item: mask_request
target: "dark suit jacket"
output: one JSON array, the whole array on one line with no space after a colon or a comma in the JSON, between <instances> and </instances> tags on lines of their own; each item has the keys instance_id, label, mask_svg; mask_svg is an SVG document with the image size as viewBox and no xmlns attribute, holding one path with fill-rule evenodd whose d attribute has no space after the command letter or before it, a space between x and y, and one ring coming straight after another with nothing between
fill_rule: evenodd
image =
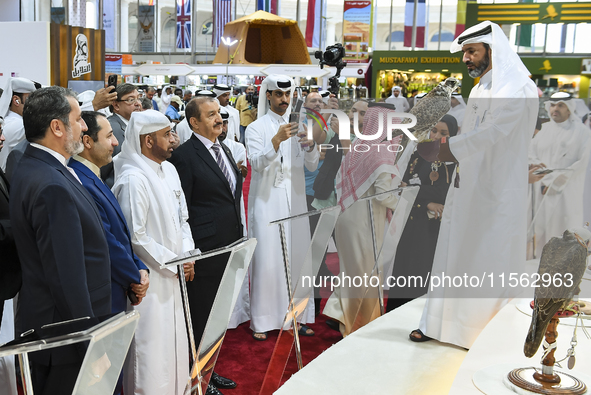
<instances>
[{"instance_id":1,"label":"dark suit jacket","mask_svg":"<svg viewBox=\"0 0 591 395\"><path fill-rule=\"evenodd\" d=\"M10 183L12 174L14 171L26 149L29 145L29 142L25 139L16 145L10 153L7 158L6 169L5 174Z\"/></svg>"},{"instance_id":2,"label":"dark suit jacket","mask_svg":"<svg viewBox=\"0 0 591 395\"><path fill-rule=\"evenodd\" d=\"M186 198L189 212L189 223L196 248L206 251L227 245L243 237L240 210L240 197L242 193L242 176L236 165L229 149L222 143L221 146L230 160L236 179L236 190L233 196L228 182L213 157L203 144L196 136L192 134L191 138L174 151L172 156L169 160L177 169Z\"/></svg>"},{"instance_id":3,"label":"dark suit jacket","mask_svg":"<svg viewBox=\"0 0 591 395\"><path fill-rule=\"evenodd\" d=\"M77 179L51 154L29 145L14 173L10 199L10 215L22 269L23 283L19 296L17 318L19 332L47 324L83 317L95 317L111 313L111 278L108 247L100 215L93 199ZM80 346L67 346L34 353L30 357L33 362L45 365L70 364L79 362L85 350Z\"/></svg>"},{"instance_id":4,"label":"dark suit jacket","mask_svg":"<svg viewBox=\"0 0 591 395\"><path fill-rule=\"evenodd\" d=\"M107 118L109 121L113 130L113 133L119 142L118 146L114 147L113 157L119 153L121 149L122 143L124 142L125 136L126 125L116 113ZM109 188L112 188L114 184L114 173L113 162L101 167L101 177Z\"/></svg>"},{"instance_id":5,"label":"dark suit jacket","mask_svg":"<svg viewBox=\"0 0 591 395\"><path fill-rule=\"evenodd\" d=\"M186 197L189 214L189 223L196 248L206 251L225 246L243 237L240 209L240 199L242 192L242 176L228 148L222 142L221 146L229 159L236 178L236 190L233 196L229 184L217 163L201 141L193 134L191 138L174 151L169 161L174 164L179 174L184 193ZM229 254L223 254L195 263L195 279L187 284L187 290L195 339L198 345L201 339L229 258Z\"/></svg>"},{"instance_id":6,"label":"dark suit jacket","mask_svg":"<svg viewBox=\"0 0 591 395\"><path fill-rule=\"evenodd\" d=\"M9 183L5 176L4 172L0 168L0 176L7 189L0 187L0 251L1 255L0 264L0 304L3 305L3 301L13 298L17 293L21 286L21 270L9 214L9 197L8 193L10 189ZM1 312L3 306L0 306L0 321L2 316Z\"/></svg>"},{"instance_id":7,"label":"dark suit jacket","mask_svg":"<svg viewBox=\"0 0 591 395\"><path fill-rule=\"evenodd\" d=\"M130 234L123 214L119 204L111 191L87 166L72 158L69 163L80 179L83 185L95 201L102 220L109 248L111 267L112 309L112 313L124 312L127 307L127 291L132 283L138 284L141 279L139 271L147 268L141 260L133 253Z\"/></svg>"}]
</instances>

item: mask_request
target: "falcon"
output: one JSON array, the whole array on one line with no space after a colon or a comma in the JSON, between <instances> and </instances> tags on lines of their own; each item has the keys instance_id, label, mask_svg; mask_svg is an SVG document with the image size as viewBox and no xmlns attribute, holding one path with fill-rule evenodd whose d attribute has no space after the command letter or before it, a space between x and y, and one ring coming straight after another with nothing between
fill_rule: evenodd
<instances>
[{"instance_id":1,"label":"falcon","mask_svg":"<svg viewBox=\"0 0 591 395\"><path fill-rule=\"evenodd\" d=\"M417 101L409 113L414 115L417 119L417 124L413 127L408 129L417 139L419 143L429 142L430 132L437 123L451 108L451 95L456 90L459 85L459 80L451 77L439 83L436 87L423 97ZM409 140L405 134L400 144L405 148ZM392 136L394 137L403 132L399 131ZM410 119L405 119L404 123L410 123ZM435 144L438 151L439 144ZM400 150L398 156L404 151Z\"/></svg>"},{"instance_id":2,"label":"falcon","mask_svg":"<svg viewBox=\"0 0 591 395\"><path fill-rule=\"evenodd\" d=\"M538 271L540 278L534 296L534 306L531 324L524 345L524 354L528 357L535 355L544 337L548 325L553 316L560 310L566 308L571 299L580 292L579 286L584 274L586 267L587 250L591 239L591 232L584 228L577 228L570 230L566 230L561 237L553 237L543 248ZM544 278L552 280L543 282Z\"/></svg>"}]
</instances>

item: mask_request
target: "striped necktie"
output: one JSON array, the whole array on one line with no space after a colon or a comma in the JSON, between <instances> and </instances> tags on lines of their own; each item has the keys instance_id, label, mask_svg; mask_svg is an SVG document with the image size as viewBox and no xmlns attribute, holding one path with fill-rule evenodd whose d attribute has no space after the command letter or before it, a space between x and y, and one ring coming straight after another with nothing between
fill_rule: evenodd
<instances>
[{"instance_id":1,"label":"striped necktie","mask_svg":"<svg viewBox=\"0 0 591 395\"><path fill-rule=\"evenodd\" d=\"M236 194L235 193L235 185L233 185L232 179L221 153L221 148L220 144L216 143L211 147L214 151L216 157L216 161L222 172L226 178L230 187L232 191L232 195Z\"/></svg>"}]
</instances>

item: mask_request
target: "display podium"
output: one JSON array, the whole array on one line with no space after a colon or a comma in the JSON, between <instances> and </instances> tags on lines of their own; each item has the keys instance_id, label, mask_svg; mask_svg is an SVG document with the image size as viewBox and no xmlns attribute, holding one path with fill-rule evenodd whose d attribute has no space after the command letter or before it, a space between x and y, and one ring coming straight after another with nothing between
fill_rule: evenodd
<instances>
[{"instance_id":1,"label":"display podium","mask_svg":"<svg viewBox=\"0 0 591 395\"><path fill-rule=\"evenodd\" d=\"M81 343L89 341L83 361L72 395L101 395L113 393L129 348L137 326L140 315L138 311L130 311L111 316L95 318L84 318L47 325L37 331L31 330L25 333L19 338L0 347L0 357L14 355L18 356L25 395L33 395L33 389L29 364L29 353Z\"/></svg>"},{"instance_id":2,"label":"display podium","mask_svg":"<svg viewBox=\"0 0 591 395\"><path fill-rule=\"evenodd\" d=\"M290 303L261 388L260 395L271 394L279 388L292 348L295 347L295 353L299 370L303 368L299 338L297 327L297 322L303 315L310 299L313 295L313 287L302 283L305 278L314 278L318 275L319 269L329 241L341 212L340 205L278 220L271 223L278 225L282 244L286 282ZM405 224L419 189L416 185L384 192L359 199L349 208L363 206L367 208L367 221L370 225L367 231L373 252L368 274L378 276L382 285L384 277L384 268L389 268L394 259L396 249ZM292 221L315 215L321 215L313 235L302 267L296 282L292 281L286 226ZM377 221L386 221L386 218L375 219L372 204L377 199L384 198L394 194L397 200L396 207L380 241L375 231ZM357 301L353 314L357 317L361 312L364 300L380 299L380 310L383 315L383 290L381 286L373 288L357 290L345 297ZM353 231L360 231L357 226Z\"/></svg>"},{"instance_id":3,"label":"display podium","mask_svg":"<svg viewBox=\"0 0 591 395\"><path fill-rule=\"evenodd\" d=\"M368 298L377 297L379 301L381 316L385 311L384 306L383 285L385 282L387 274L391 273L400 239L419 191L419 186L409 186L390 192L398 195L397 205L387 223L380 248L378 249L376 242L376 231L375 233L376 220L373 214L373 208L370 203L388 192L361 199L359 200L365 200L370 207L370 222L372 225L372 235L374 243L373 247L375 260L375 265L369 277L378 276L380 286L374 289L368 288L362 298Z\"/></svg>"},{"instance_id":4,"label":"display podium","mask_svg":"<svg viewBox=\"0 0 591 395\"><path fill-rule=\"evenodd\" d=\"M179 275L189 337L191 364L189 383L190 393L202 395L206 392L209 381L219 354L234 307L239 294L240 287L244 282L257 242L254 238L248 239L244 238L228 246L202 253L198 250L193 250L185 253L164 265L164 268L181 265L185 263L195 261L196 266L202 260L221 254L230 254L215 300L206 325L200 344L196 345L194 339L184 276Z\"/></svg>"},{"instance_id":5,"label":"display podium","mask_svg":"<svg viewBox=\"0 0 591 395\"><path fill-rule=\"evenodd\" d=\"M260 394L272 394L279 386L287 363L293 347L295 346L295 352L299 370L303 368L297 323L304 313L309 301L313 296L314 288L301 286L301 279L305 276L312 278L317 275L323 257L340 212L340 206L336 206L301 214L271 222L270 226L277 225L281 240L287 291L290 303L281 328L261 387ZM286 227L291 221L305 219L314 215L320 215L318 223L314 231L295 285L292 284L292 269L288 247L287 232Z\"/></svg>"}]
</instances>

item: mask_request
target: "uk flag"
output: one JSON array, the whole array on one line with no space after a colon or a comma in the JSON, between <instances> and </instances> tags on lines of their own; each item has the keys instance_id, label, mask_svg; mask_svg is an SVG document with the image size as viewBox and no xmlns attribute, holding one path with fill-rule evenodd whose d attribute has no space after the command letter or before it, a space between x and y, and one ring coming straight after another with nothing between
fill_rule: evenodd
<instances>
[{"instance_id":1,"label":"uk flag","mask_svg":"<svg viewBox=\"0 0 591 395\"><path fill-rule=\"evenodd\" d=\"M192 26L191 19L191 0L177 0L177 29L176 48L191 48L191 33L192 31L191 26Z\"/></svg>"}]
</instances>

